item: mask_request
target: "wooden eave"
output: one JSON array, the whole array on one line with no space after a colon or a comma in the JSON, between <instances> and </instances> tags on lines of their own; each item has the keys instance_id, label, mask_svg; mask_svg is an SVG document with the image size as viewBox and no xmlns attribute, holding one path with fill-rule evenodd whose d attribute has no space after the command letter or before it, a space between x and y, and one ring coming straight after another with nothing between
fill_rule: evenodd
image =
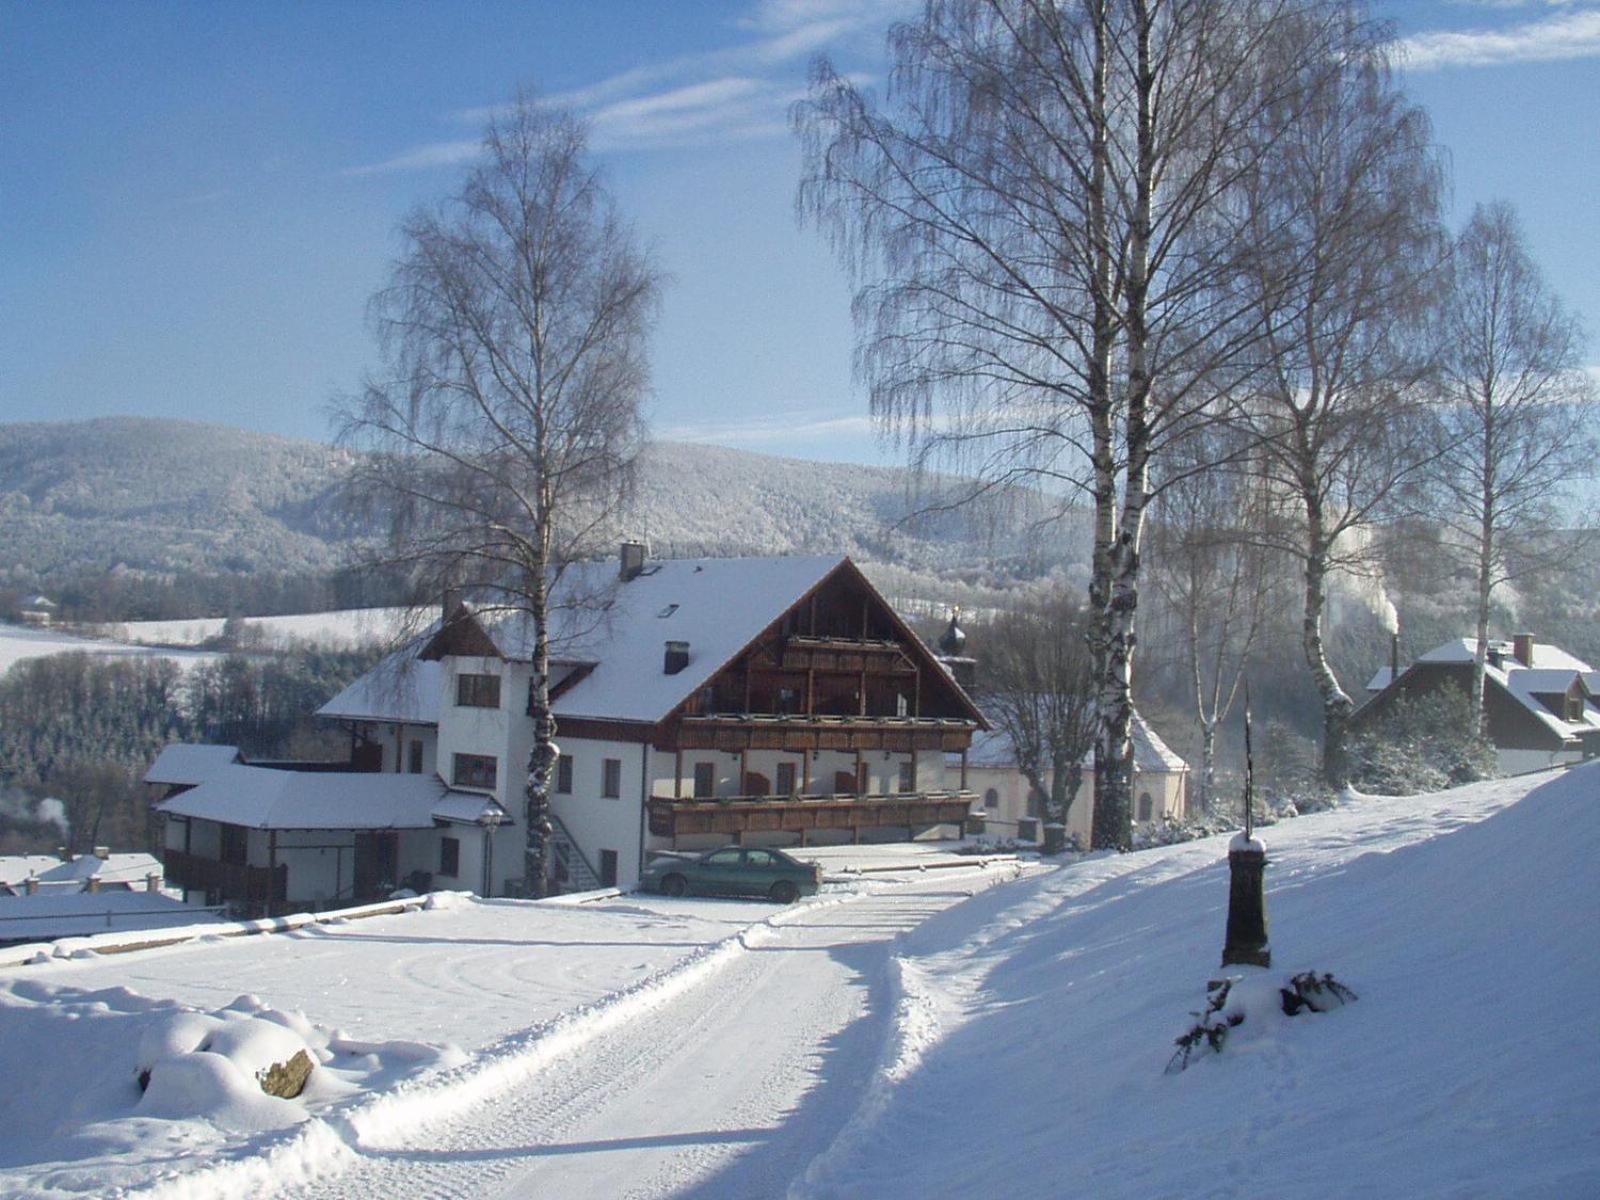
<instances>
[{"instance_id":1,"label":"wooden eave","mask_svg":"<svg viewBox=\"0 0 1600 1200\"><path fill-rule=\"evenodd\" d=\"M436 661L448 656L494 658L503 658L498 647L477 618L465 605L459 605L419 653L417 658L427 661Z\"/></svg>"}]
</instances>

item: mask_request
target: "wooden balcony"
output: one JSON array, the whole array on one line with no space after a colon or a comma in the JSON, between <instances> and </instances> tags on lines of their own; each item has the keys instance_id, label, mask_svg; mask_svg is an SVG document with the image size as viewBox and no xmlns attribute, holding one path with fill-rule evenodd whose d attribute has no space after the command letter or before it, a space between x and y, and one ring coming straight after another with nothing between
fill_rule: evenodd
<instances>
[{"instance_id":1,"label":"wooden balcony","mask_svg":"<svg viewBox=\"0 0 1600 1200\"><path fill-rule=\"evenodd\" d=\"M173 886L201 891L221 902L246 904L252 911L266 911L285 900L288 867L281 864L275 869L226 862L169 849L163 853L163 864L167 881Z\"/></svg>"},{"instance_id":2,"label":"wooden balcony","mask_svg":"<svg viewBox=\"0 0 1600 1200\"><path fill-rule=\"evenodd\" d=\"M915 752L926 751L962 752L969 747L976 724L965 719L874 716L819 716L797 715L722 714L682 718L676 743L681 750L712 749L732 752L765 749L795 752L811 750Z\"/></svg>"},{"instance_id":3,"label":"wooden balcony","mask_svg":"<svg viewBox=\"0 0 1600 1200\"><path fill-rule=\"evenodd\" d=\"M793 798L746 796L705 800L687 800L657 797L649 800L649 827L651 835L674 839L691 835L722 835L736 842L749 832L799 833L803 845L811 831L848 829L856 839L862 830L888 827L912 830L943 824L965 825L976 795L966 791L941 791L853 796L841 794Z\"/></svg>"}]
</instances>

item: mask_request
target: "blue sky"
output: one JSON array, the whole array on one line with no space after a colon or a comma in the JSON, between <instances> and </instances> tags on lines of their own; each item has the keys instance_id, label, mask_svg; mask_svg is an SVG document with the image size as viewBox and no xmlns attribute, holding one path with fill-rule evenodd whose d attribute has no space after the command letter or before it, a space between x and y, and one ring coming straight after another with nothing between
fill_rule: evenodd
<instances>
[{"instance_id":1,"label":"blue sky","mask_svg":"<svg viewBox=\"0 0 1600 1200\"><path fill-rule=\"evenodd\" d=\"M873 461L895 457L874 438L850 370L849 288L820 237L795 225L792 206L799 156L785 119L817 51L869 80L883 72L885 26L917 8L903 0L574 0L570 2L109 3L0 1L0 420L70 419L117 413L195 417L297 436L327 438L329 402L374 362L363 310L396 248L392 229L408 207L448 193L473 148L485 111L526 82L585 111L617 197L672 277L656 339L653 425L657 435L816 458ZM1429 109L1452 163L1457 221L1479 200L1511 199L1552 285L1587 319L1593 362L1600 352L1600 0L1375 0L1407 44L1406 88Z\"/></svg>"}]
</instances>

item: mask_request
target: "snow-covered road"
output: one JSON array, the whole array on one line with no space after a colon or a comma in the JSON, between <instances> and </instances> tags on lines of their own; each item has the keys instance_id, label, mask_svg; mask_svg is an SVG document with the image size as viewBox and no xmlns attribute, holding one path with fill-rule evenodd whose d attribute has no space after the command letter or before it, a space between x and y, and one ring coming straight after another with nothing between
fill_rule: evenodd
<instances>
[{"instance_id":1,"label":"snow-covered road","mask_svg":"<svg viewBox=\"0 0 1600 1200\"><path fill-rule=\"evenodd\" d=\"M566 1200L635 1196L779 1196L839 1134L883 1053L892 1002L888 966L896 938L993 879L933 878L873 895L808 906L750 935L742 948L694 986L557 1059L515 1089L420 1133L364 1139L358 1159L333 1179L285 1194L300 1197L368 1198L406 1194L451 1197L559 1195Z\"/></svg>"}]
</instances>

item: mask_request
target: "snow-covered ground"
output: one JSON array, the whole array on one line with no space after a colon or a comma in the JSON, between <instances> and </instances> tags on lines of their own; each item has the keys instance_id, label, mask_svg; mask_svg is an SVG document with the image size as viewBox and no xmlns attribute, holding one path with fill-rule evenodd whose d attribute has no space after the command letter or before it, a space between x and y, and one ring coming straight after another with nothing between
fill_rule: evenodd
<instances>
[{"instance_id":1,"label":"snow-covered ground","mask_svg":"<svg viewBox=\"0 0 1600 1200\"><path fill-rule=\"evenodd\" d=\"M194 664L214 660L218 655L196 650L159 650L149 646L109 639L83 637L56 629L40 628L0 622L0 675L18 662L60 653L81 652L118 656L142 656L157 655L170 658L183 664Z\"/></svg>"},{"instance_id":2,"label":"snow-covered ground","mask_svg":"<svg viewBox=\"0 0 1600 1200\"><path fill-rule=\"evenodd\" d=\"M34 1196L139 1195L884 1197L1007 1196L1600 1196L1600 1072L1595 1071L1600 765L1410 799L1367 799L1266 830L1274 967L1233 970L1248 1013L1221 1051L1172 1076L1162 1071L1218 969L1227 891L1224 838L1030 871L1011 863L873 877L793 907L624 895L579 905L451 900L427 911L267 936L0 970L0 1044L9 1085L0 1091L0 1193ZM322 1061L307 1099L268 1102L247 1081L258 1062L299 1044ZM1360 998L1333 1012L1286 1017L1271 1000L1292 973L1330 971ZM141 1098L134 1074L151 1067L151 1090Z\"/></svg>"},{"instance_id":3,"label":"snow-covered ground","mask_svg":"<svg viewBox=\"0 0 1600 1200\"><path fill-rule=\"evenodd\" d=\"M415 624L415 616L409 609L392 607L340 610L318 613L244 618L245 640L269 648L280 648L296 642L312 643L330 648L352 648L375 642L388 642L408 628L408 621ZM127 622L106 627L108 635L134 644L170 646L196 646L222 635L226 619L217 617L161 621Z\"/></svg>"}]
</instances>

